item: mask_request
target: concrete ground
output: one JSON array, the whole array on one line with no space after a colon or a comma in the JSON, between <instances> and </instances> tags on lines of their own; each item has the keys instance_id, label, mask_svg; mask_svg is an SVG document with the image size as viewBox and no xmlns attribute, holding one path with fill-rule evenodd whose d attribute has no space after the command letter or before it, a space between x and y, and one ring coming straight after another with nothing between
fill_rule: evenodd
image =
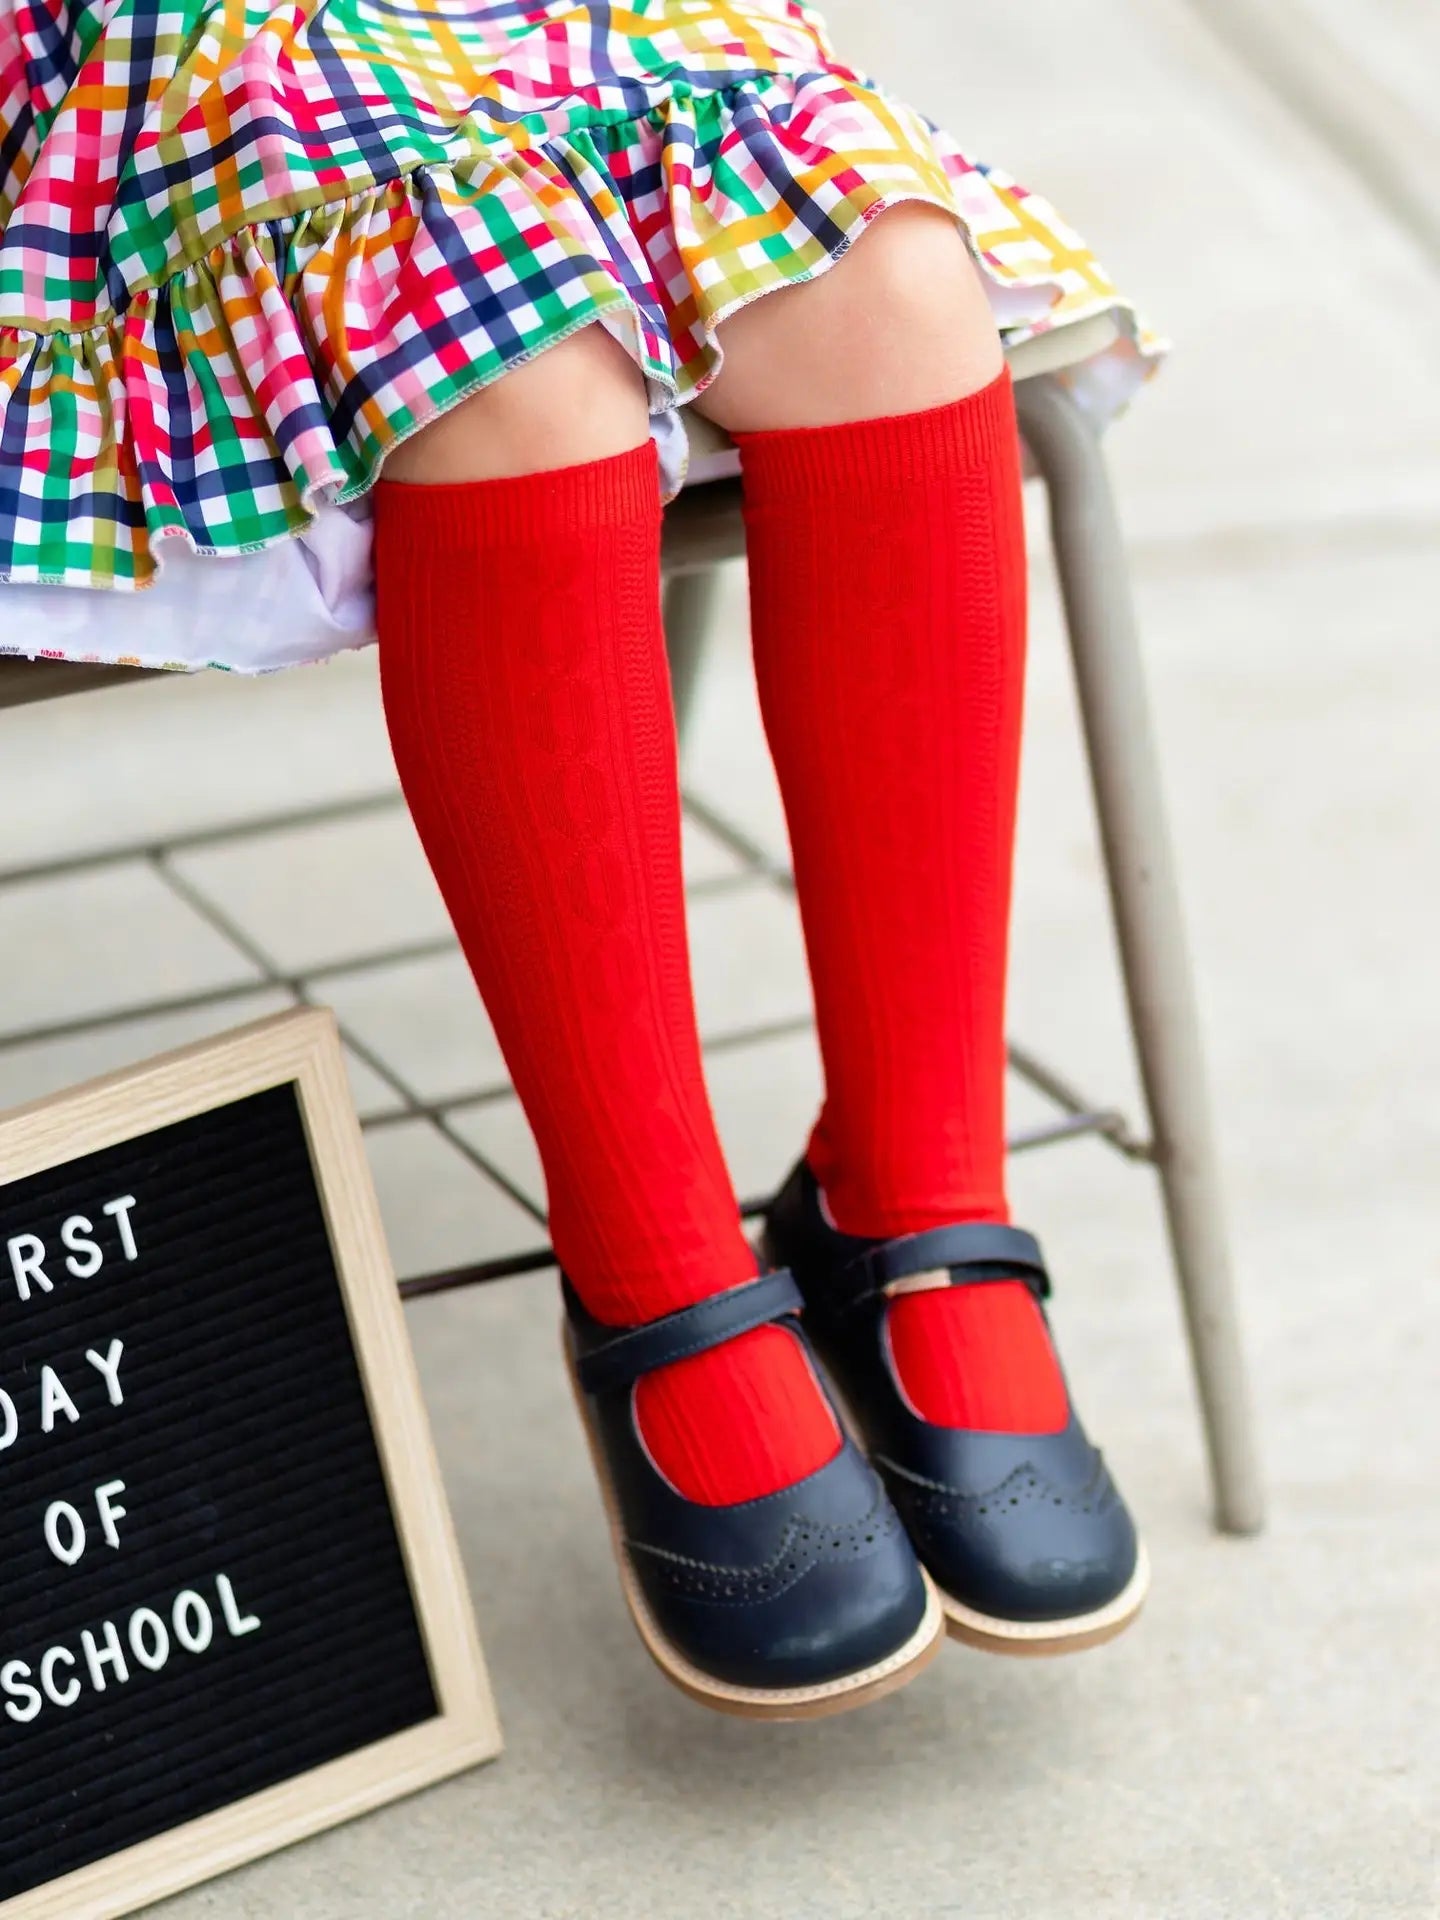
<instances>
[{"instance_id":1,"label":"concrete ground","mask_svg":"<svg viewBox=\"0 0 1440 1920\"><path fill-rule=\"evenodd\" d=\"M1006 1663L953 1648L909 1691L861 1715L768 1731L708 1715L662 1685L623 1615L588 1466L555 1361L553 1289L542 1277L412 1305L410 1321L508 1741L501 1762L175 1900L173 1920L619 1920L763 1916L1242 1920L1434 1915L1440 1899L1436 1854L1435 1176L1440 1143L1440 1026L1434 1015L1440 600L1440 274L1413 227L1388 218L1382 195L1178 0L1043 0L961 25L940 2L886 11L837 0L827 10L842 49L1059 201L1179 345L1173 366L1113 435L1201 985L1273 1514L1262 1538L1223 1540L1210 1532L1196 1416L1151 1179L1092 1142L1016 1159L1016 1216L1042 1232L1058 1273L1057 1322L1080 1399L1146 1529L1157 1578L1140 1627L1108 1650L1057 1664ZM397 1264L407 1273L532 1245L535 1162L391 782L370 657L270 681L154 684L2 716L6 833L0 927L5 1029L43 1037L0 1046L4 1104L283 1002L296 983L339 1009ZM1103 1100L1135 1101L1053 590L1039 557L1017 924L1013 1032ZM787 898L695 827L690 851L698 988L717 1105L740 1187L761 1191L794 1154L816 1094L799 940ZM778 854L783 844L745 656L743 580L734 577L686 765L696 799ZM49 860L216 826L239 834L174 852L22 877ZM1403 35L1431 31L1391 0L1369 81L1407 80ZM258 830L277 811L357 801L332 822L277 836ZM414 1111L447 1102L448 1141ZM115 1020L115 977L127 979L135 1016Z\"/></svg>"}]
</instances>

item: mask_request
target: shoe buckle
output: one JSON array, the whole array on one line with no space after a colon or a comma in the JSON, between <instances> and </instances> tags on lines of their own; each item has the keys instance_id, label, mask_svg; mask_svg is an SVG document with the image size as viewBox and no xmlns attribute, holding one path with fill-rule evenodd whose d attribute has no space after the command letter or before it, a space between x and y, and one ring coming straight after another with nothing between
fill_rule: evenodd
<instances>
[{"instance_id":1,"label":"shoe buckle","mask_svg":"<svg viewBox=\"0 0 1440 1920\"><path fill-rule=\"evenodd\" d=\"M890 1300L905 1295L947 1289L953 1284L952 1270L946 1268L938 1268L903 1276L889 1281L880 1289L884 1297Z\"/></svg>"}]
</instances>

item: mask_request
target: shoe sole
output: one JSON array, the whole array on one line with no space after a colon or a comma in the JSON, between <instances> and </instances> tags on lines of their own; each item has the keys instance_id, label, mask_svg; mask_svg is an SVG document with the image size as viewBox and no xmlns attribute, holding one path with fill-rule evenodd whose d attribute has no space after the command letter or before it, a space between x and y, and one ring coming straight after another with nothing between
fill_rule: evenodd
<instances>
[{"instance_id":1,"label":"shoe sole","mask_svg":"<svg viewBox=\"0 0 1440 1920\"><path fill-rule=\"evenodd\" d=\"M1010 1656L1045 1657L1086 1650L1114 1639L1134 1621L1143 1606L1150 1584L1149 1563L1143 1545L1138 1551L1136 1567L1124 1590L1105 1606L1067 1619L1027 1622L1010 1620L982 1613L940 1588L940 1598L950 1636L974 1648Z\"/></svg>"},{"instance_id":2,"label":"shoe sole","mask_svg":"<svg viewBox=\"0 0 1440 1920\"><path fill-rule=\"evenodd\" d=\"M618 1506L585 1401L566 1351L566 1369L602 1498L625 1602L645 1649L666 1678L688 1697L712 1709L741 1718L781 1722L818 1719L866 1706L909 1684L937 1656L945 1638L947 1624L942 1595L922 1567L927 1604L920 1624L910 1638L883 1661L832 1681L785 1689L744 1688L721 1680L696 1667L665 1637L648 1606L625 1544Z\"/></svg>"}]
</instances>

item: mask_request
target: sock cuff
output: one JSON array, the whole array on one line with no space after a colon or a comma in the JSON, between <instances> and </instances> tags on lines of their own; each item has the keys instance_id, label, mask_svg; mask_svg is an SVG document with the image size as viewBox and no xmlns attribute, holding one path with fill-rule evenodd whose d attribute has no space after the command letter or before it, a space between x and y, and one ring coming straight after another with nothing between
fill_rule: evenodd
<instances>
[{"instance_id":1,"label":"sock cuff","mask_svg":"<svg viewBox=\"0 0 1440 1920\"><path fill-rule=\"evenodd\" d=\"M526 474L461 482L433 484L379 480L373 493L376 518L385 522L387 534L444 545L454 540L473 541L478 525L488 540L507 545L544 545L554 537L630 526L661 518L661 503L657 451L652 439L635 448L591 462Z\"/></svg>"},{"instance_id":2,"label":"sock cuff","mask_svg":"<svg viewBox=\"0 0 1440 1920\"><path fill-rule=\"evenodd\" d=\"M994 381L967 397L922 411L831 425L733 434L740 451L745 503L748 508L769 506L800 498L851 491L859 479L878 490L926 484L988 465L1017 431L1010 372L1004 367Z\"/></svg>"}]
</instances>

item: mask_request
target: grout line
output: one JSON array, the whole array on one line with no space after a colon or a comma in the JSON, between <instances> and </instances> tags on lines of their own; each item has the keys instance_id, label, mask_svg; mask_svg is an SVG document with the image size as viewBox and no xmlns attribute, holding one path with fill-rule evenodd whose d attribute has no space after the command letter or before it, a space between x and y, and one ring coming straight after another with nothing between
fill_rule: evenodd
<instances>
[{"instance_id":1,"label":"grout line","mask_svg":"<svg viewBox=\"0 0 1440 1920\"><path fill-rule=\"evenodd\" d=\"M270 987L288 992L298 1005L314 1005L304 978L286 974L269 954L198 888L171 867L167 853L152 854L150 864L171 892L254 964L260 967ZM404 1103L413 1104L414 1097L408 1088L372 1051L344 1028L336 1017L342 1040Z\"/></svg>"},{"instance_id":2,"label":"grout line","mask_svg":"<svg viewBox=\"0 0 1440 1920\"><path fill-rule=\"evenodd\" d=\"M771 1021L744 1028L723 1032L702 1040L702 1050L705 1055L734 1051L775 1039L787 1038L814 1030L813 1017L808 1013L780 1017Z\"/></svg>"},{"instance_id":3,"label":"grout line","mask_svg":"<svg viewBox=\"0 0 1440 1920\"><path fill-rule=\"evenodd\" d=\"M415 1098L406 1084L369 1045L361 1040L335 1015L337 1028L344 1043L359 1061L387 1085L403 1103L402 1111L376 1116L369 1122L361 1122L366 1126L402 1117L415 1106ZM302 993L305 1004L316 1004Z\"/></svg>"},{"instance_id":4,"label":"grout line","mask_svg":"<svg viewBox=\"0 0 1440 1920\"><path fill-rule=\"evenodd\" d=\"M166 846L149 848L143 858L171 894L212 928L260 977L234 985L83 1017L0 1037L0 1054L19 1045L93 1032L173 1012L218 1005L259 992L282 992L297 1004L313 1004L313 985L395 959L395 951L302 974L288 973L218 905L172 866ZM506 1174L454 1129L454 1114L514 1097L508 1082L427 1102L378 1054L336 1017L343 1043L394 1095L401 1105L364 1123L367 1132L414 1119L428 1124L478 1171L542 1226L546 1213ZM1009 1067L1061 1108L1066 1118L1010 1137L1006 1150L1016 1153L1091 1132L1130 1158L1154 1160L1153 1146L1135 1135L1119 1112L1094 1109L1069 1083L1013 1042L1007 1049ZM788 879L745 835L702 804L689 803L697 819L747 862L748 871L697 887L694 891L730 891L757 878ZM705 1053L734 1051L809 1031L814 1022L806 1013L712 1036L704 1042ZM449 951L452 939L424 943L424 952ZM747 1213L758 1211L763 1201L746 1204Z\"/></svg>"},{"instance_id":5,"label":"grout line","mask_svg":"<svg viewBox=\"0 0 1440 1920\"><path fill-rule=\"evenodd\" d=\"M452 1129L444 1112L424 1106L410 1086L336 1016L341 1039L360 1060L380 1077L405 1104L405 1113L383 1117L390 1119L417 1118L430 1125L434 1131L456 1148L476 1170L495 1184L542 1226L546 1217L510 1178ZM286 975L266 952L198 889L171 868L165 855L155 855L151 864L176 894L242 953L265 971L270 984L290 990L301 1004L313 1004L306 977Z\"/></svg>"},{"instance_id":6,"label":"grout line","mask_svg":"<svg viewBox=\"0 0 1440 1920\"><path fill-rule=\"evenodd\" d=\"M304 978L317 983L335 979L348 979L391 966L398 966L441 957L455 950L456 944L453 933L436 935L340 960L327 961L305 969Z\"/></svg>"},{"instance_id":7,"label":"grout line","mask_svg":"<svg viewBox=\"0 0 1440 1920\"><path fill-rule=\"evenodd\" d=\"M759 843L694 794L687 792L684 796L685 811L699 824L730 849L748 867L748 877L763 878L793 893L793 877L786 865L773 859Z\"/></svg>"},{"instance_id":8,"label":"grout line","mask_svg":"<svg viewBox=\"0 0 1440 1920\"><path fill-rule=\"evenodd\" d=\"M397 789L385 793L366 795L195 830L160 839L137 842L0 870L0 888L29 880L66 876L178 853L187 853L237 841L314 825L321 825L389 810L404 803Z\"/></svg>"},{"instance_id":9,"label":"grout line","mask_svg":"<svg viewBox=\"0 0 1440 1920\"><path fill-rule=\"evenodd\" d=\"M757 873L748 868L742 872L712 876L690 883L685 890L687 902L709 899L749 889L770 876Z\"/></svg>"},{"instance_id":10,"label":"grout line","mask_svg":"<svg viewBox=\"0 0 1440 1920\"><path fill-rule=\"evenodd\" d=\"M547 1223L548 1216L544 1208L538 1205L514 1182L468 1141L456 1133L445 1116L435 1116L431 1122L436 1131L538 1223L543 1226Z\"/></svg>"},{"instance_id":11,"label":"grout line","mask_svg":"<svg viewBox=\"0 0 1440 1920\"><path fill-rule=\"evenodd\" d=\"M403 797L398 789L257 816L150 840L127 842L86 852L0 868L0 889L37 880L67 877L116 866L203 851L221 846L393 811L404 806ZM723 874L687 883L686 893L694 898L730 891L750 875ZM428 944L415 943L415 951L429 950Z\"/></svg>"},{"instance_id":12,"label":"grout line","mask_svg":"<svg viewBox=\"0 0 1440 1920\"><path fill-rule=\"evenodd\" d=\"M311 1002L313 990L334 979L344 979L416 959L435 957L454 950L453 936L442 936L289 974L275 965L185 880L166 865L164 848L143 856L171 889L260 970L260 976L188 993L174 994L11 1031L0 1030L0 1053L31 1043L65 1039L134 1022L216 1006L265 990L283 989L299 1000ZM763 1027L717 1036L706 1046L720 1048L802 1030L809 1019L798 1016ZM752 875L725 876L696 886L694 894L729 890L753 883ZM484 1089L458 1097L466 1103L500 1096L509 1088ZM346 1039L359 1055L368 1051L349 1033ZM389 1081L395 1079L391 1071L377 1064L374 1070Z\"/></svg>"},{"instance_id":13,"label":"grout line","mask_svg":"<svg viewBox=\"0 0 1440 1920\"><path fill-rule=\"evenodd\" d=\"M26 1045L72 1038L154 1018L222 1005L271 988L271 982L251 979L230 985L170 996L0 1033L0 1055Z\"/></svg>"},{"instance_id":14,"label":"grout line","mask_svg":"<svg viewBox=\"0 0 1440 1920\"><path fill-rule=\"evenodd\" d=\"M513 1088L508 1081L477 1091L466 1090L457 1095L428 1100L414 1095L408 1112L377 1116L372 1124L377 1127L390 1125L409 1117L420 1116L439 1123L453 1113L482 1109L515 1097Z\"/></svg>"},{"instance_id":15,"label":"grout line","mask_svg":"<svg viewBox=\"0 0 1440 1920\"><path fill-rule=\"evenodd\" d=\"M516 1098L512 1084L506 1081L477 1089L467 1089L430 1100L415 1095L411 1112L443 1124L451 1116ZM809 1031L813 1024L808 1014L795 1016L716 1036L702 1043L705 1054L732 1051ZM411 1115L394 1113L376 1117L370 1124L376 1126L391 1125Z\"/></svg>"},{"instance_id":16,"label":"grout line","mask_svg":"<svg viewBox=\"0 0 1440 1920\"><path fill-rule=\"evenodd\" d=\"M168 850L161 848L146 853L146 861L167 889L251 963L259 968L268 986L294 988L265 950L240 928L204 894L170 865Z\"/></svg>"}]
</instances>

